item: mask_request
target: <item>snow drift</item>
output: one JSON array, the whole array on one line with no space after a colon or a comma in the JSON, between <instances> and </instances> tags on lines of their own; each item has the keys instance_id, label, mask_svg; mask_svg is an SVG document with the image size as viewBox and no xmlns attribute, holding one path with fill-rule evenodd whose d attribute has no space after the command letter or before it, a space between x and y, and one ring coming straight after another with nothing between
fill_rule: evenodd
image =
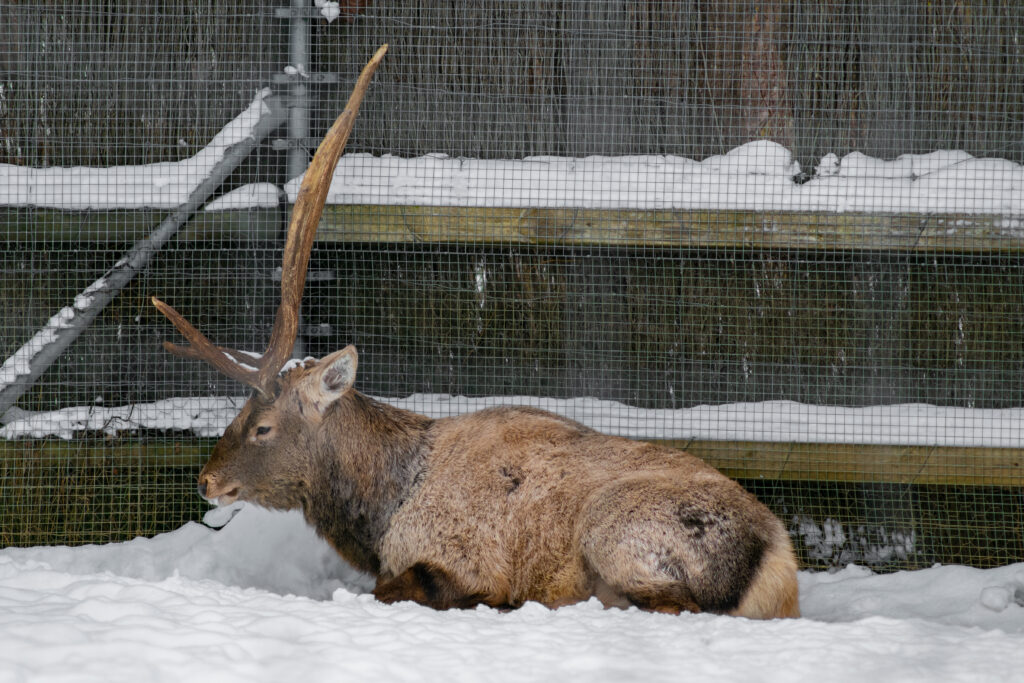
<instances>
[{"instance_id":1,"label":"snow drift","mask_svg":"<svg viewBox=\"0 0 1024 683\"><path fill-rule=\"evenodd\" d=\"M986 571L956 566L879 576L855 566L834 574L801 573L802 619L764 622L709 615L674 616L601 608L596 600L552 611L533 603L511 613L490 609L438 612L410 603L383 606L366 593L366 580L342 564L295 513L271 512L248 506L219 532L194 523L155 538L108 546L0 549L0 681L70 680L137 683L196 679L246 683L287 680L488 681L673 681L684 680L807 681L944 681L1015 680L1024 666L1024 563Z\"/></svg>"}]
</instances>

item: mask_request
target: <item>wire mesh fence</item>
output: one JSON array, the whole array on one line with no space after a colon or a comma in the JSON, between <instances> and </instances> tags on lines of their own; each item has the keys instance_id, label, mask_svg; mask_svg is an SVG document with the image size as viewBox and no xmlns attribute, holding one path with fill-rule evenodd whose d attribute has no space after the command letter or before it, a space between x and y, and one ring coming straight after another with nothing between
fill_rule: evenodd
<instances>
[{"instance_id":1,"label":"wire mesh fence","mask_svg":"<svg viewBox=\"0 0 1024 683\"><path fill-rule=\"evenodd\" d=\"M64 353L3 413L0 446L0 544L101 542L167 530L199 517L206 505L194 494L195 475L246 391L201 364L169 356L159 344L177 335L148 302L154 294L173 305L219 344L265 349L277 301L276 275L295 171L340 110L362 64L381 42L392 46L365 101L325 210L304 299L301 353L319 356L353 342L360 349L360 390L438 416L509 401L542 405L607 431L686 447L745 484L787 522L805 566L924 567L940 560L986 566L1024 559L1024 401L1020 380L1024 362L1024 53L1018 39L1024 8L1008 0L938 2L672 1L372 2L140 3L89 1L0 3L0 209L2 213L0 385L26 373L22 350L65 311L88 308L90 287L190 197L275 98L292 119L224 173L224 180Z\"/></svg>"}]
</instances>

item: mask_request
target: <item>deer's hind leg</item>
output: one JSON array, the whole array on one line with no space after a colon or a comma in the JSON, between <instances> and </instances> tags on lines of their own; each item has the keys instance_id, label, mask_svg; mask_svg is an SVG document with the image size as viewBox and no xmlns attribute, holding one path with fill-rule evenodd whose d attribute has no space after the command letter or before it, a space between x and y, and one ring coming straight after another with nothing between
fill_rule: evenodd
<instances>
[{"instance_id":1,"label":"deer's hind leg","mask_svg":"<svg viewBox=\"0 0 1024 683\"><path fill-rule=\"evenodd\" d=\"M463 589L447 571L431 564L421 562L410 567L399 575L389 579L379 581L373 592L376 599L389 604L404 601L413 601L439 610L472 608L484 601L482 595L470 593Z\"/></svg>"},{"instance_id":2,"label":"deer's hind leg","mask_svg":"<svg viewBox=\"0 0 1024 683\"><path fill-rule=\"evenodd\" d=\"M701 486L682 486L673 480L651 476L613 484L590 499L581 516L578 536L581 550L593 577L594 593L608 606L624 601L646 610L677 613L683 611L697 612L736 613L756 576L768 546L759 527L759 510L744 508L751 503L760 505L729 480L703 482Z\"/></svg>"}]
</instances>

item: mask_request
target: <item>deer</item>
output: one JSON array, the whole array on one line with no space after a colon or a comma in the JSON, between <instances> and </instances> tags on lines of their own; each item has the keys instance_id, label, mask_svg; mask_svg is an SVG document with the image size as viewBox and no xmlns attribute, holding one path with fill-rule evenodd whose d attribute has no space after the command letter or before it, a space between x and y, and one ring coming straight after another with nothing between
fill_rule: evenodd
<instances>
[{"instance_id":1,"label":"deer","mask_svg":"<svg viewBox=\"0 0 1024 683\"><path fill-rule=\"evenodd\" d=\"M202 361L254 391L221 437L198 476L198 494L219 506L242 500L272 509L301 510L306 521L345 561L376 579L373 595L383 603L411 601L436 609L487 607L512 610L532 600L552 608L595 599L605 606L671 613L706 612L759 619L799 617L797 565L789 535L778 517L739 484L696 457L669 446L606 435L563 416L530 407L491 407L477 412L435 419L395 407L355 390L358 353L351 345L319 359L291 360L310 253L331 178L372 75L388 46L382 46L361 72L346 107L316 150L294 203L283 253L281 296L266 351L262 355L216 346L170 306L153 297L153 303L189 342L187 347L164 341L167 352Z\"/></svg>"}]
</instances>

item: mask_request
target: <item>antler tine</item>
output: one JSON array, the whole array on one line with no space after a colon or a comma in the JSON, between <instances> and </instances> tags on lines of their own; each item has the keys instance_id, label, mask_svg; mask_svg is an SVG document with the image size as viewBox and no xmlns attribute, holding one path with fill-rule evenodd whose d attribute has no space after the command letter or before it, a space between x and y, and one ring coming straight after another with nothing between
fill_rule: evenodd
<instances>
[{"instance_id":1,"label":"antler tine","mask_svg":"<svg viewBox=\"0 0 1024 683\"><path fill-rule=\"evenodd\" d=\"M356 115L372 77L388 48L387 44L380 47L363 69L344 110L332 126L319 146L306 172L293 208L282 262L281 297L267 351L260 366L258 382L259 388L268 387L290 356L297 336L299 311L313 241L330 185L332 175L352 129Z\"/></svg>"},{"instance_id":2,"label":"antler tine","mask_svg":"<svg viewBox=\"0 0 1024 683\"><path fill-rule=\"evenodd\" d=\"M232 350L220 348L211 342L172 307L153 296L152 302L156 308L168 318L185 338L190 342L191 346L184 347L168 342L163 343L164 349L178 356L203 360L223 374L260 390L258 368L249 369L242 365Z\"/></svg>"},{"instance_id":3,"label":"antler tine","mask_svg":"<svg viewBox=\"0 0 1024 683\"><path fill-rule=\"evenodd\" d=\"M153 297L152 302L174 325L192 345L185 347L164 341L164 348L175 355L203 360L225 375L252 387L266 395L270 395L275 377L291 355L298 330L298 316L312 244L328 192L332 175L352 129L356 115L373 75L389 47L385 44L380 47L363 69L344 110L332 126L318 148L301 184L290 220L282 264L282 294L266 354L258 360L238 351L217 346L211 342L172 307Z\"/></svg>"}]
</instances>

